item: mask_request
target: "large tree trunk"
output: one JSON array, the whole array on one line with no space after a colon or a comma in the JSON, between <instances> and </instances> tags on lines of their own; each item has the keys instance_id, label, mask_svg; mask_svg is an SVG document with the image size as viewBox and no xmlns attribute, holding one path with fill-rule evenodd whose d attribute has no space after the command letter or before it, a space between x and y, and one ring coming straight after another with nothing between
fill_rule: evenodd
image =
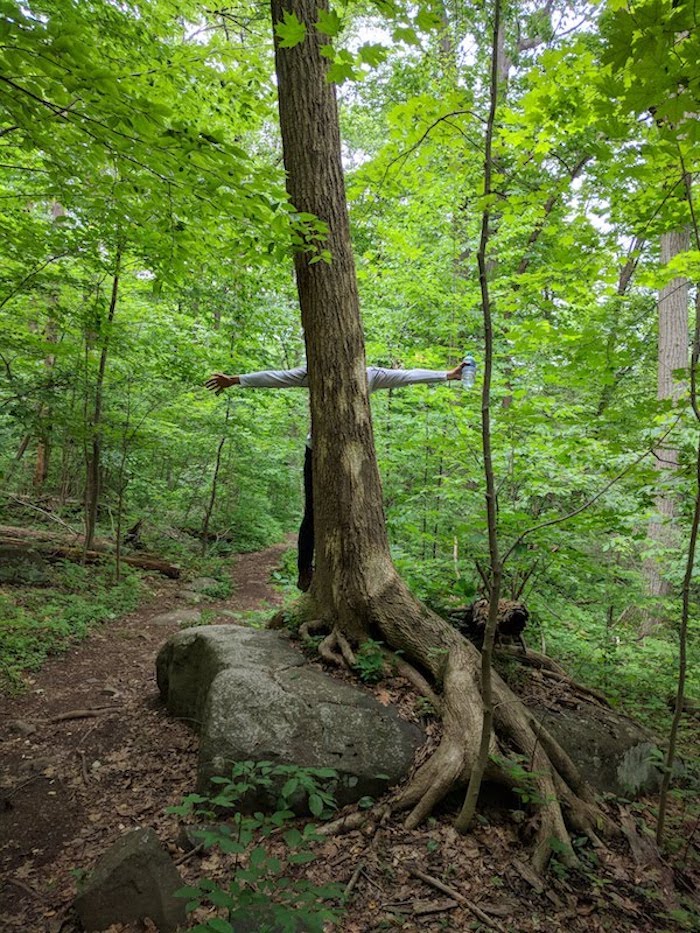
<instances>
[{"instance_id":1,"label":"large tree trunk","mask_svg":"<svg viewBox=\"0 0 700 933\"><path fill-rule=\"evenodd\" d=\"M382 506L382 493L375 453L368 396L363 336L345 196L335 91L325 80L326 68L318 48L328 40L314 30L320 6L312 0L272 0L273 23L282 21L285 10L291 10L307 28L307 38L293 49L276 48L281 128L290 199L296 210L317 216L328 225L328 245L333 261L310 263L311 255L298 250L295 265L307 352L313 437L314 493L317 550L314 592L320 606L348 632L361 638L372 621L371 606L381 600L384 589L399 585L390 559Z\"/></svg>"},{"instance_id":2,"label":"large tree trunk","mask_svg":"<svg viewBox=\"0 0 700 933\"><path fill-rule=\"evenodd\" d=\"M333 258L329 264L300 249L295 256L297 283L306 340L313 436L316 571L309 599L310 616L304 630L330 631L318 650L329 660L339 655L352 662L354 645L374 635L413 665L413 680L434 698L428 679L438 692L444 737L435 755L420 768L395 805L411 809L407 825L417 825L458 779L468 778L477 756L482 722L482 701L479 686L480 653L453 628L416 601L394 569L388 547L368 397L363 336L345 196L335 90L326 80L327 61L319 53L328 40L314 29L324 3L317 0L272 0L273 25L291 11L306 28L306 37L293 48L276 47L280 116L289 197L296 210L320 218L328 227L327 246ZM543 803L534 861L540 867L548 860L550 839L557 838L574 858L559 801L567 805L570 821L579 830L589 830L602 815L594 806L570 762L541 726L532 727L532 718L499 677L494 677L495 728L532 761L533 777ZM493 766L493 777L511 784L507 768ZM494 735L491 749L500 751Z\"/></svg>"}]
</instances>

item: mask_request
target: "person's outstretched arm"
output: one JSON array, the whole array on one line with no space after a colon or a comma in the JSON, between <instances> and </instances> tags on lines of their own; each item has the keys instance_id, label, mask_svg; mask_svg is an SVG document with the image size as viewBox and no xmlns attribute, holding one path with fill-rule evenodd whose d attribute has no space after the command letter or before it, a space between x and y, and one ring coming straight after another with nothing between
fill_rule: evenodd
<instances>
[{"instance_id":1,"label":"person's outstretched arm","mask_svg":"<svg viewBox=\"0 0 700 933\"><path fill-rule=\"evenodd\" d=\"M439 371L420 369L403 370L399 369L388 369L373 367L368 368L368 384L370 390L396 388L406 385L421 383L429 384L460 379L464 363L462 362L453 369L448 371Z\"/></svg>"},{"instance_id":2,"label":"person's outstretched arm","mask_svg":"<svg viewBox=\"0 0 700 933\"><path fill-rule=\"evenodd\" d=\"M215 373L205 383L206 388L218 395L225 389L237 385L244 387L273 388L285 388L304 387L308 385L307 370L306 366L290 370L281 370L263 371L238 375L228 375L221 373Z\"/></svg>"}]
</instances>

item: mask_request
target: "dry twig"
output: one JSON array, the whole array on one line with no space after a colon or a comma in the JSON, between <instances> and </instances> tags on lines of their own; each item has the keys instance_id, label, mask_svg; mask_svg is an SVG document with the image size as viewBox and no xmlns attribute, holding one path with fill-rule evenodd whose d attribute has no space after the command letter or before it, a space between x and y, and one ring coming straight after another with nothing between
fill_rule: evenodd
<instances>
[{"instance_id":1,"label":"dry twig","mask_svg":"<svg viewBox=\"0 0 700 933\"><path fill-rule=\"evenodd\" d=\"M505 933L504 928L496 921L492 919L480 908L473 902L465 897L455 889L445 884L438 879L432 876L427 874L414 865L409 865L408 868L410 874L443 893L469 909L480 921L490 929L499 931L499 933Z\"/></svg>"}]
</instances>

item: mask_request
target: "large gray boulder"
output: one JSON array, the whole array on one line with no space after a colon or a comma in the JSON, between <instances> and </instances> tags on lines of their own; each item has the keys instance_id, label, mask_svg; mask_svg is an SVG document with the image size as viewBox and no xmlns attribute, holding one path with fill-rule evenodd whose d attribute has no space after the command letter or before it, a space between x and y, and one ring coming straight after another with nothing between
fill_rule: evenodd
<instances>
[{"instance_id":1,"label":"large gray boulder","mask_svg":"<svg viewBox=\"0 0 700 933\"><path fill-rule=\"evenodd\" d=\"M222 625L185 630L173 636L162 649L157 660L158 687L171 713L195 723L201 734L198 774L198 789L208 790L211 776L227 774L234 762L252 760L311 767L333 768L339 775L335 798L340 805L368 796L377 796L409 774L415 752L425 739L420 729L402 720L393 709L382 706L370 693L329 677L308 662L283 633Z\"/></svg>"},{"instance_id":2,"label":"large gray boulder","mask_svg":"<svg viewBox=\"0 0 700 933\"><path fill-rule=\"evenodd\" d=\"M551 708L533 707L533 711L578 767L583 777L598 791L628 798L658 790L662 778L659 747L653 736L635 721L613 710L581 699L574 708L566 707ZM684 767L679 763L675 768L681 774Z\"/></svg>"},{"instance_id":3,"label":"large gray boulder","mask_svg":"<svg viewBox=\"0 0 700 933\"><path fill-rule=\"evenodd\" d=\"M148 918L153 921L161 933L174 933L180 928L184 929L187 921L184 899L175 899L174 892L183 886L183 882L173 862L161 846L157 836L152 829L139 829L123 835L100 859L75 900L75 908L84 929L88 931L102 931L117 923L129 923Z\"/></svg>"}]
</instances>

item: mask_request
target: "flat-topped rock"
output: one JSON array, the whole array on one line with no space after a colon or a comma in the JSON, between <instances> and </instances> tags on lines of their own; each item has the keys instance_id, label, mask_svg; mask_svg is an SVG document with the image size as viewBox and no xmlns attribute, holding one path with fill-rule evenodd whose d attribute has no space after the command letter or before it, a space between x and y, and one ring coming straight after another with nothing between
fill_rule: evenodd
<instances>
[{"instance_id":1,"label":"flat-topped rock","mask_svg":"<svg viewBox=\"0 0 700 933\"><path fill-rule=\"evenodd\" d=\"M170 625L174 624L192 626L198 624L201 619L201 610L195 609L176 609L166 612L157 614L149 619L149 623L159 625Z\"/></svg>"},{"instance_id":2,"label":"flat-topped rock","mask_svg":"<svg viewBox=\"0 0 700 933\"><path fill-rule=\"evenodd\" d=\"M208 790L211 776L228 774L234 761L263 760L306 767L332 768L340 775L335 797L340 805L368 796L377 796L409 774L415 752L425 739L420 728L401 719L395 709L384 707L369 692L332 678L310 664L283 633L225 625L184 630L171 638L159 654L157 664L158 686L170 712L195 723L201 734L198 780L200 790Z\"/></svg>"}]
</instances>

